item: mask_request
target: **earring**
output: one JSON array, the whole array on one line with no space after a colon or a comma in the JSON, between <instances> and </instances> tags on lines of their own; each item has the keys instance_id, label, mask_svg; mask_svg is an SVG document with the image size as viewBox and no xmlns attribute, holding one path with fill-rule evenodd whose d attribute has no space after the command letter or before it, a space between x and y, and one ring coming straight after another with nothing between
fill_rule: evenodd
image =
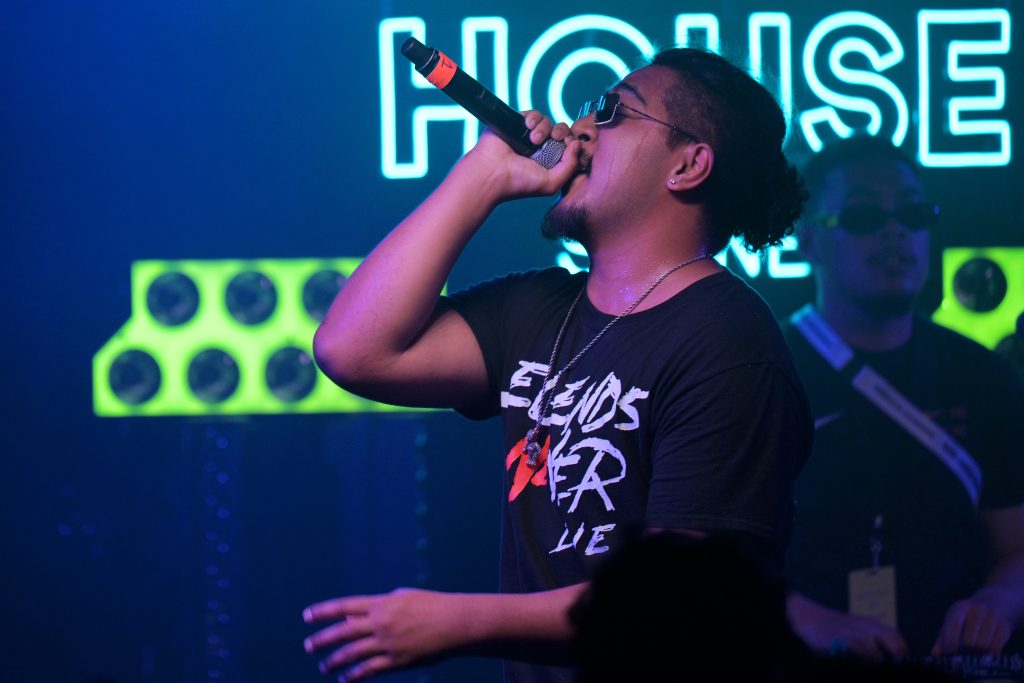
<instances>
[{"instance_id":1,"label":"earring","mask_svg":"<svg viewBox=\"0 0 1024 683\"><path fill-rule=\"evenodd\" d=\"M670 182L671 185L675 185L676 184L676 180L675 179L671 179Z\"/></svg>"}]
</instances>

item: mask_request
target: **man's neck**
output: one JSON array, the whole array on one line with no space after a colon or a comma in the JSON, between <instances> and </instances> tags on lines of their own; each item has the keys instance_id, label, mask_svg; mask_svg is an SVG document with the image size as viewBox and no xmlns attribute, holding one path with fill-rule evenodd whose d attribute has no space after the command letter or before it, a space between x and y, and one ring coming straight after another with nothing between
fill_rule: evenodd
<instances>
[{"instance_id":1,"label":"man's neck","mask_svg":"<svg viewBox=\"0 0 1024 683\"><path fill-rule=\"evenodd\" d=\"M902 347L910 338L913 327L913 312L909 311L887 315L874 314L841 297L831 297L819 291L817 307L828 324L849 344L856 349L866 351L887 351Z\"/></svg>"},{"instance_id":2,"label":"man's neck","mask_svg":"<svg viewBox=\"0 0 1024 683\"><path fill-rule=\"evenodd\" d=\"M591 252L591 266L586 293L593 305L605 313L617 315L634 302L662 275L673 268L702 255L704 249L698 244L662 244L655 247L645 246L640 239L615 246L605 245ZM713 259L708 258L694 262L673 272L652 291L635 310L640 311L662 303L698 280L722 269Z\"/></svg>"}]
</instances>

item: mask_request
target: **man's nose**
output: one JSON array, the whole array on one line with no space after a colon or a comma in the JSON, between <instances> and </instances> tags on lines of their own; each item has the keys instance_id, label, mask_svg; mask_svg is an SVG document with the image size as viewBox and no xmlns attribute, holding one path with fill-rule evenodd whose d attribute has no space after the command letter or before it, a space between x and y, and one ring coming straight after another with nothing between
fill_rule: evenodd
<instances>
[{"instance_id":1,"label":"man's nose","mask_svg":"<svg viewBox=\"0 0 1024 683\"><path fill-rule=\"evenodd\" d=\"M906 240L910 235L910 229L900 221L890 212L886 217L884 222L879 231L879 235L884 239L891 240Z\"/></svg>"},{"instance_id":2,"label":"man's nose","mask_svg":"<svg viewBox=\"0 0 1024 683\"><path fill-rule=\"evenodd\" d=\"M598 134L598 128L594 122L594 116L593 114L575 120L570 128L570 130L573 136L584 143L596 141Z\"/></svg>"}]
</instances>

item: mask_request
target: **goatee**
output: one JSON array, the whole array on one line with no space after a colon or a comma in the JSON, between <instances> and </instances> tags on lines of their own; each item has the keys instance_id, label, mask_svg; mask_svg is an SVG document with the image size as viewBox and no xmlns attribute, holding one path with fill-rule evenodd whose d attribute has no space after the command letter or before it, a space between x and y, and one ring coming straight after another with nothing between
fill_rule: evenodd
<instances>
[{"instance_id":1,"label":"goatee","mask_svg":"<svg viewBox=\"0 0 1024 683\"><path fill-rule=\"evenodd\" d=\"M585 207L577 203L568 202L563 199L549 208L543 218L541 225L541 233L547 239L555 241L562 240L581 242L587 233L589 221L589 215Z\"/></svg>"}]
</instances>

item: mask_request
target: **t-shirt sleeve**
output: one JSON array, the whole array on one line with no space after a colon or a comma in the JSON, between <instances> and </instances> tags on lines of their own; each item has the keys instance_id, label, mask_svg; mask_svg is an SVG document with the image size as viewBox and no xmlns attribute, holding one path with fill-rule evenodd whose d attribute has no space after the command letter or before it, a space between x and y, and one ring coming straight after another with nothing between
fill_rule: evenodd
<instances>
[{"instance_id":1,"label":"t-shirt sleeve","mask_svg":"<svg viewBox=\"0 0 1024 683\"><path fill-rule=\"evenodd\" d=\"M485 419L499 414L501 405L501 387L511 351L536 332L538 323L536 310L540 302L561 302L568 291L577 292L580 284L562 268L549 268L511 274L477 284L441 299L439 306L456 312L466 321L476 338L484 359L489 385L488 398L475 404L457 407L457 411L472 419Z\"/></svg>"},{"instance_id":2,"label":"t-shirt sleeve","mask_svg":"<svg viewBox=\"0 0 1024 683\"><path fill-rule=\"evenodd\" d=\"M479 283L440 300L439 308L455 311L467 322L477 341L483 356L487 373L489 390L487 401L456 407L457 412L471 419L484 419L497 415L500 409L498 389L502 363L502 328L508 291L518 276L508 276Z\"/></svg>"},{"instance_id":3,"label":"t-shirt sleeve","mask_svg":"<svg viewBox=\"0 0 1024 683\"><path fill-rule=\"evenodd\" d=\"M652 474L646 522L651 527L746 532L773 542L780 550L787 543L793 517L792 484L810 449L813 431L807 399L801 387L773 361L740 365L723 371L673 396L657 417L658 425L652 452Z\"/></svg>"}]
</instances>

